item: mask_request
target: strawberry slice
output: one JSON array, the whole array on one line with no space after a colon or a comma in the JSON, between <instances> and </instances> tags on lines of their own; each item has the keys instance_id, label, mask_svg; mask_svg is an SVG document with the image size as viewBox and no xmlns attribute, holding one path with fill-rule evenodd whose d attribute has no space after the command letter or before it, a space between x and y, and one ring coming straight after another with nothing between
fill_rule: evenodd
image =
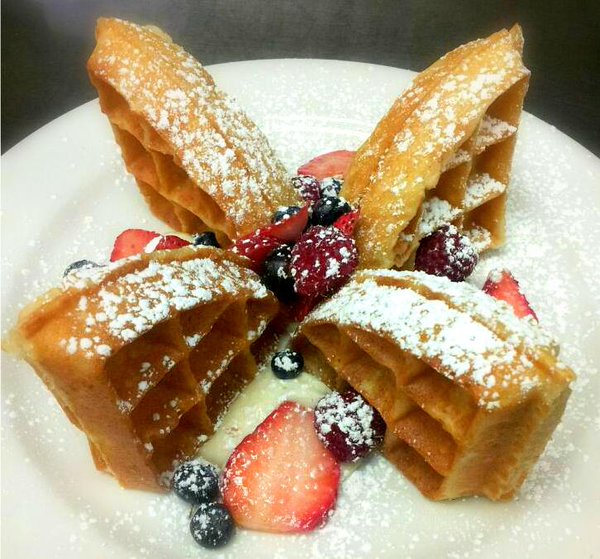
<instances>
[{"instance_id":1,"label":"strawberry slice","mask_svg":"<svg viewBox=\"0 0 600 559\"><path fill-rule=\"evenodd\" d=\"M309 217L309 206L306 205L296 214L286 218L280 221L260 230L262 234L276 238L286 242L293 242L298 239L306 227Z\"/></svg>"},{"instance_id":2,"label":"strawberry slice","mask_svg":"<svg viewBox=\"0 0 600 559\"><path fill-rule=\"evenodd\" d=\"M314 177L319 180L330 177L337 176L344 177L348 169L355 154L355 151L339 150L320 155L316 157L300 167L297 172L298 175L309 175Z\"/></svg>"},{"instance_id":3,"label":"strawberry slice","mask_svg":"<svg viewBox=\"0 0 600 559\"><path fill-rule=\"evenodd\" d=\"M320 443L314 428L314 412L295 403L287 401L282 404L264 420L253 433L247 436L236 448L225 466L222 481L223 500L237 524L248 529L281 533L298 533L312 531L325 523L336 502L340 478L340 466L330 452Z\"/></svg>"},{"instance_id":4,"label":"strawberry slice","mask_svg":"<svg viewBox=\"0 0 600 559\"><path fill-rule=\"evenodd\" d=\"M358 221L360 213L360 209L355 209L350 212L339 217L333 224L333 226L340 230L344 234L349 237L353 237L354 230Z\"/></svg>"},{"instance_id":5,"label":"strawberry slice","mask_svg":"<svg viewBox=\"0 0 600 559\"><path fill-rule=\"evenodd\" d=\"M231 250L236 253L251 259L252 264L251 268L259 274L263 263L269 254L275 249L285 244L281 239L266 234L264 230L258 229L253 233L237 240Z\"/></svg>"},{"instance_id":6,"label":"strawberry slice","mask_svg":"<svg viewBox=\"0 0 600 559\"><path fill-rule=\"evenodd\" d=\"M127 229L116 238L110 258L111 262L124 258L145 252L153 252L156 250L166 250L179 248L190 245L189 242L174 235L169 235L163 236L156 232L139 229Z\"/></svg>"},{"instance_id":7,"label":"strawberry slice","mask_svg":"<svg viewBox=\"0 0 600 559\"><path fill-rule=\"evenodd\" d=\"M492 270L489 274L482 288L484 292L511 305L516 315L520 318L531 316L537 321L538 319L536 314L531 307L524 294L523 294L517 281L508 270Z\"/></svg>"}]
</instances>

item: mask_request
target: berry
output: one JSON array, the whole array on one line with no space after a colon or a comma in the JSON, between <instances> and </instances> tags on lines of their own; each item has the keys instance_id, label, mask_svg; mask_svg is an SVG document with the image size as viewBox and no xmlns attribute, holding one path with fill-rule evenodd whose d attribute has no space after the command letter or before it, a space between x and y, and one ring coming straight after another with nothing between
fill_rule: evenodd
<instances>
[{"instance_id":1,"label":"berry","mask_svg":"<svg viewBox=\"0 0 600 559\"><path fill-rule=\"evenodd\" d=\"M343 215L336 220L333 225L343 233L349 237L353 235L354 231L360 215L360 210L356 209L348 213Z\"/></svg>"},{"instance_id":2,"label":"berry","mask_svg":"<svg viewBox=\"0 0 600 559\"><path fill-rule=\"evenodd\" d=\"M206 464L202 464L192 461L182 463L178 466L174 473L171 484L173 491L181 498L190 503L195 504L215 500L218 496L219 492L217 471L213 466Z\"/></svg>"},{"instance_id":3,"label":"berry","mask_svg":"<svg viewBox=\"0 0 600 559\"><path fill-rule=\"evenodd\" d=\"M116 238L110 258L111 262L137 254L153 252L157 250L166 250L179 248L190 245L189 242L174 235L169 235L163 236L155 232L139 229L127 229Z\"/></svg>"},{"instance_id":4,"label":"berry","mask_svg":"<svg viewBox=\"0 0 600 559\"><path fill-rule=\"evenodd\" d=\"M276 211L272 219L272 223L277 223L281 221L285 220L295 215L300 212L302 208L298 206L291 206L287 207L284 207Z\"/></svg>"},{"instance_id":5,"label":"berry","mask_svg":"<svg viewBox=\"0 0 600 559\"><path fill-rule=\"evenodd\" d=\"M358 264L358 253L354 239L349 237L334 227L313 226L304 233L293 248L290 268L294 283L296 292L301 295L311 297L324 296L341 287L347 280Z\"/></svg>"},{"instance_id":6,"label":"berry","mask_svg":"<svg viewBox=\"0 0 600 559\"><path fill-rule=\"evenodd\" d=\"M264 228L259 230L262 234L273 237L285 242L295 242L300 236L304 230L307 224L309 216L309 208L307 204L306 206L300 209L285 219L276 222Z\"/></svg>"},{"instance_id":7,"label":"berry","mask_svg":"<svg viewBox=\"0 0 600 559\"><path fill-rule=\"evenodd\" d=\"M72 263L64 270L63 276L67 276L71 272L78 269L87 269L96 267L100 267L100 265L94 262L88 260L82 259L84 260L79 260Z\"/></svg>"},{"instance_id":8,"label":"berry","mask_svg":"<svg viewBox=\"0 0 600 559\"><path fill-rule=\"evenodd\" d=\"M197 543L206 548L217 548L226 544L231 538L234 532L234 523L231 514L224 505L217 503L202 503L195 511L190 520L190 532Z\"/></svg>"},{"instance_id":9,"label":"berry","mask_svg":"<svg viewBox=\"0 0 600 559\"><path fill-rule=\"evenodd\" d=\"M355 155L355 151L339 150L320 155L302 166L297 171L299 175L309 175L314 177L319 180L330 177L335 177L339 176L344 177Z\"/></svg>"},{"instance_id":10,"label":"berry","mask_svg":"<svg viewBox=\"0 0 600 559\"><path fill-rule=\"evenodd\" d=\"M134 255L142 253L148 244L154 239L160 236L157 232L149 231L138 229L127 229L116 238L110 258L111 262Z\"/></svg>"},{"instance_id":11,"label":"berry","mask_svg":"<svg viewBox=\"0 0 600 559\"><path fill-rule=\"evenodd\" d=\"M236 241L232 249L233 252L251 259L251 266L254 271L258 273L261 269L264 262L269 254L275 249L284 244L282 240L266 234L260 229L253 233Z\"/></svg>"},{"instance_id":12,"label":"berry","mask_svg":"<svg viewBox=\"0 0 600 559\"><path fill-rule=\"evenodd\" d=\"M294 281L290 273L291 248L287 245L283 245L272 251L267 257L263 264L262 276L263 282L283 303L290 303L296 299L296 294L294 288Z\"/></svg>"},{"instance_id":13,"label":"berry","mask_svg":"<svg viewBox=\"0 0 600 559\"><path fill-rule=\"evenodd\" d=\"M453 225L445 225L422 240L416 252L415 269L429 274L448 277L452 282L459 282L465 280L472 272L478 261L478 253L469 239L459 233L457 228Z\"/></svg>"},{"instance_id":14,"label":"berry","mask_svg":"<svg viewBox=\"0 0 600 559\"><path fill-rule=\"evenodd\" d=\"M339 196L339 194L343 185L343 179L339 177L330 177L322 180L320 185L321 191L321 196L324 197L330 196L335 197Z\"/></svg>"},{"instance_id":15,"label":"berry","mask_svg":"<svg viewBox=\"0 0 600 559\"><path fill-rule=\"evenodd\" d=\"M290 349L286 349L276 353L271 360L271 368L274 374L279 378L285 380L296 378L301 373L304 366L304 360L301 354Z\"/></svg>"},{"instance_id":16,"label":"berry","mask_svg":"<svg viewBox=\"0 0 600 559\"><path fill-rule=\"evenodd\" d=\"M192 244L195 246L211 246L216 248L220 248L220 245L214 233L215 232L207 231L205 232L193 235L193 238Z\"/></svg>"},{"instance_id":17,"label":"berry","mask_svg":"<svg viewBox=\"0 0 600 559\"><path fill-rule=\"evenodd\" d=\"M311 221L312 225L331 225L341 216L352 211L351 207L345 200L335 197L329 196L323 198L314 205Z\"/></svg>"},{"instance_id":18,"label":"berry","mask_svg":"<svg viewBox=\"0 0 600 559\"><path fill-rule=\"evenodd\" d=\"M315 407L315 426L318 438L332 453L340 462L353 462L365 456L372 450L382 443L385 432L385 424L380 414L372 407L356 391L350 390L342 394L333 392L321 399Z\"/></svg>"},{"instance_id":19,"label":"berry","mask_svg":"<svg viewBox=\"0 0 600 559\"><path fill-rule=\"evenodd\" d=\"M304 201L311 205L311 206L319 200L321 196L320 191L320 184L318 180L311 176L306 176L300 175L292 178L291 180L292 184L296 189Z\"/></svg>"},{"instance_id":20,"label":"berry","mask_svg":"<svg viewBox=\"0 0 600 559\"><path fill-rule=\"evenodd\" d=\"M516 315L520 318L531 316L537 321L538 319L536 314L531 307L524 294L523 294L517 281L508 270L494 270L491 271L482 288L484 292L492 296L509 304L513 309Z\"/></svg>"},{"instance_id":21,"label":"berry","mask_svg":"<svg viewBox=\"0 0 600 559\"><path fill-rule=\"evenodd\" d=\"M226 465L222 480L223 499L237 524L245 528L280 533L297 533L311 531L325 523L336 503L340 479L340 466L333 456L320 442L314 429L314 413L309 409L289 401L283 403L263 421L252 434L248 435L233 452Z\"/></svg>"}]
</instances>

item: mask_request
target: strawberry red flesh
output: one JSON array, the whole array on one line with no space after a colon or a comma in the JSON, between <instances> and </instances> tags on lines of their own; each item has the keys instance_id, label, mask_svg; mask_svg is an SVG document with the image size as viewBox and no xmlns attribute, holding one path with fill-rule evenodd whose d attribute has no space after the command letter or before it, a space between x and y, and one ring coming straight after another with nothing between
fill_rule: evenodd
<instances>
[{"instance_id":1,"label":"strawberry red flesh","mask_svg":"<svg viewBox=\"0 0 600 559\"><path fill-rule=\"evenodd\" d=\"M281 239L266 234L264 230L259 229L253 233L237 240L232 248L233 252L249 258L252 263L252 268L255 272L259 273L266 258L273 250L285 244Z\"/></svg>"},{"instance_id":2,"label":"strawberry red flesh","mask_svg":"<svg viewBox=\"0 0 600 559\"><path fill-rule=\"evenodd\" d=\"M359 218L360 210L356 209L348 213L341 216L335 221L333 225L348 237L352 237L357 223Z\"/></svg>"},{"instance_id":3,"label":"strawberry red flesh","mask_svg":"<svg viewBox=\"0 0 600 559\"><path fill-rule=\"evenodd\" d=\"M297 240L304 230L307 224L309 216L309 207L307 204L296 214L286 218L261 230L262 234L273 237L285 242L293 242Z\"/></svg>"},{"instance_id":4,"label":"strawberry red flesh","mask_svg":"<svg viewBox=\"0 0 600 559\"><path fill-rule=\"evenodd\" d=\"M497 299L504 301L512 307L516 315L520 318L531 316L537 321L538 319L536 314L531 307L525 296L521 290L519 284L509 271L505 270L493 270L490 273L482 289L486 293Z\"/></svg>"},{"instance_id":5,"label":"strawberry red flesh","mask_svg":"<svg viewBox=\"0 0 600 559\"><path fill-rule=\"evenodd\" d=\"M340 466L331 453L320 443L314 428L314 412L293 402L284 402L259 425L255 431L244 439L233 452L223 472L222 485L223 500L238 525L249 529L280 533L299 533L311 531L325 524L336 503L340 478Z\"/></svg>"},{"instance_id":6,"label":"strawberry red flesh","mask_svg":"<svg viewBox=\"0 0 600 559\"><path fill-rule=\"evenodd\" d=\"M298 175L307 175L312 176L319 180L335 176L344 177L355 155L355 151L339 150L320 155L316 157L300 167L297 171Z\"/></svg>"},{"instance_id":7,"label":"strawberry red flesh","mask_svg":"<svg viewBox=\"0 0 600 559\"><path fill-rule=\"evenodd\" d=\"M144 252L145 247L154 239L160 236L158 233L140 229L127 229L117 236L113 248L110 258L111 262Z\"/></svg>"},{"instance_id":8,"label":"strawberry red flesh","mask_svg":"<svg viewBox=\"0 0 600 559\"><path fill-rule=\"evenodd\" d=\"M173 235L166 235L161 238L154 250L168 250L180 248L190 245L191 243L177 236Z\"/></svg>"}]
</instances>

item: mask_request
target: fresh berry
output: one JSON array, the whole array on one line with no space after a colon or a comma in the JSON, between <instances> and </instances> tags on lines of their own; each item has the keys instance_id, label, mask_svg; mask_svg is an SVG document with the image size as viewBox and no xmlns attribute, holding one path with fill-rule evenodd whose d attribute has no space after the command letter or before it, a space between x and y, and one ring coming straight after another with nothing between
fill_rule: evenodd
<instances>
[{"instance_id":1,"label":"fresh berry","mask_svg":"<svg viewBox=\"0 0 600 559\"><path fill-rule=\"evenodd\" d=\"M223 499L237 524L245 528L280 533L307 532L324 525L336 503L340 478L340 466L333 456L319 441L314 428L314 412L290 401L283 403L263 421L252 434L248 435L233 452L226 465L222 480Z\"/></svg>"},{"instance_id":2,"label":"fresh berry","mask_svg":"<svg viewBox=\"0 0 600 559\"><path fill-rule=\"evenodd\" d=\"M290 206L288 207L283 207L276 211L272 219L272 223L277 223L281 221L285 220L300 212L302 208L298 206Z\"/></svg>"},{"instance_id":3,"label":"fresh berry","mask_svg":"<svg viewBox=\"0 0 600 559\"><path fill-rule=\"evenodd\" d=\"M260 230L259 231L264 235L271 236L286 242L295 242L300 236L306 227L309 216L309 206L307 205L285 219L280 220Z\"/></svg>"},{"instance_id":4,"label":"fresh berry","mask_svg":"<svg viewBox=\"0 0 600 559\"><path fill-rule=\"evenodd\" d=\"M472 272L478 261L478 253L474 246L468 238L460 234L457 228L453 225L445 225L422 240L416 252L415 269L437 276L445 276L455 283L465 280Z\"/></svg>"},{"instance_id":5,"label":"fresh berry","mask_svg":"<svg viewBox=\"0 0 600 559\"><path fill-rule=\"evenodd\" d=\"M211 246L216 248L220 248L220 245L214 233L215 232L207 231L205 232L193 235L193 238L192 244L195 246Z\"/></svg>"},{"instance_id":6,"label":"fresh berry","mask_svg":"<svg viewBox=\"0 0 600 559\"><path fill-rule=\"evenodd\" d=\"M306 176L300 175L292 178L291 180L292 184L296 189L304 201L311 205L311 206L319 200L321 196L320 191L320 184L318 180L311 176Z\"/></svg>"},{"instance_id":7,"label":"fresh berry","mask_svg":"<svg viewBox=\"0 0 600 559\"><path fill-rule=\"evenodd\" d=\"M321 192L321 196L324 197L331 196L335 197L339 196L339 194L343 185L343 179L339 177L330 177L322 180L320 186Z\"/></svg>"},{"instance_id":8,"label":"fresh berry","mask_svg":"<svg viewBox=\"0 0 600 559\"><path fill-rule=\"evenodd\" d=\"M358 264L358 253L354 239L346 235L339 230L333 227L314 226L307 230L292 249L292 259L290 268L294 282L296 292L304 296L314 297L327 295L342 286L347 280Z\"/></svg>"},{"instance_id":9,"label":"fresh berry","mask_svg":"<svg viewBox=\"0 0 600 559\"><path fill-rule=\"evenodd\" d=\"M335 177L339 176L344 177L355 155L354 151L340 150L323 154L311 160L302 166L297 171L299 175L309 175L314 177L319 180L330 177Z\"/></svg>"},{"instance_id":10,"label":"fresh berry","mask_svg":"<svg viewBox=\"0 0 600 559\"><path fill-rule=\"evenodd\" d=\"M173 490L179 497L192 504L197 504L214 500L218 497L219 492L217 471L213 466L206 464L202 464L192 461L182 463L178 466L174 473L171 484Z\"/></svg>"},{"instance_id":11,"label":"fresh berry","mask_svg":"<svg viewBox=\"0 0 600 559\"><path fill-rule=\"evenodd\" d=\"M263 264L262 277L264 284L276 295L278 299L285 303L290 303L295 300L297 296L294 289L294 281L291 275L290 267L291 257L291 248L287 245L283 245L272 251L267 257Z\"/></svg>"},{"instance_id":12,"label":"fresh berry","mask_svg":"<svg viewBox=\"0 0 600 559\"><path fill-rule=\"evenodd\" d=\"M365 456L372 450L382 443L385 432L385 424L380 414L372 407L356 391L350 390L341 394L334 391L321 399L315 407L315 426L317 435L322 442L340 462L353 462Z\"/></svg>"},{"instance_id":13,"label":"fresh berry","mask_svg":"<svg viewBox=\"0 0 600 559\"><path fill-rule=\"evenodd\" d=\"M311 221L312 225L331 225L341 216L352 211L351 206L344 200L337 197L328 196L323 198L314 205Z\"/></svg>"},{"instance_id":14,"label":"fresh berry","mask_svg":"<svg viewBox=\"0 0 600 559\"><path fill-rule=\"evenodd\" d=\"M319 296L298 296L298 298L292 306L290 314L291 319L296 322L302 322L304 319L321 300L322 298Z\"/></svg>"},{"instance_id":15,"label":"fresh berry","mask_svg":"<svg viewBox=\"0 0 600 559\"><path fill-rule=\"evenodd\" d=\"M282 240L266 234L261 230L258 230L253 233L236 241L232 249L232 252L245 256L251 260L252 264L252 269L258 273L261 269L264 261L273 250L284 244Z\"/></svg>"},{"instance_id":16,"label":"fresh berry","mask_svg":"<svg viewBox=\"0 0 600 559\"><path fill-rule=\"evenodd\" d=\"M111 262L134 255L142 253L148 244L154 239L160 236L158 233L140 229L127 229L120 234L115 240L114 246L110 258Z\"/></svg>"},{"instance_id":17,"label":"fresh berry","mask_svg":"<svg viewBox=\"0 0 600 559\"><path fill-rule=\"evenodd\" d=\"M357 208L348 213L343 215L336 220L333 225L343 233L350 237L353 235L355 228L359 218L360 212Z\"/></svg>"},{"instance_id":18,"label":"fresh berry","mask_svg":"<svg viewBox=\"0 0 600 559\"><path fill-rule=\"evenodd\" d=\"M84 260L79 260L72 263L64 270L63 276L67 276L71 272L75 270L82 269L87 269L91 268L100 267L100 265L94 262L88 260L82 259Z\"/></svg>"},{"instance_id":19,"label":"fresh berry","mask_svg":"<svg viewBox=\"0 0 600 559\"><path fill-rule=\"evenodd\" d=\"M492 296L509 304L513 309L516 315L521 318L528 316L532 316L537 321L538 319L536 314L531 307L524 294L523 294L517 281L508 270L495 270L491 271L482 288L484 292Z\"/></svg>"},{"instance_id":20,"label":"fresh berry","mask_svg":"<svg viewBox=\"0 0 600 559\"><path fill-rule=\"evenodd\" d=\"M177 236L173 235L167 235L165 236L160 236L160 239L157 243L153 250L150 250L151 244L147 245L145 249L146 252L151 252L154 250L170 250L184 247L185 246L189 246L191 243Z\"/></svg>"},{"instance_id":21,"label":"fresh berry","mask_svg":"<svg viewBox=\"0 0 600 559\"><path fill-rule=\"evenodd\" d=\"M279 378L285 380L293 379L300 375L304 366L304 360L301 354L290 349L286 349L276 353L271 360L271 368L274 374Z\"/></svg>"},{"instance_id":22,"label":"fresh berry","mask_svg":"<svg viewBox=\"0 0 600 559\"><path fill-rule=\"evenodd\" d=\"M224 505L217 503L202 503L195 511L190 520L190 530L193 537L197 543L206 548L217 548L226 544L231 538L234 532L235 527L234 522L230 513Z\"/></svg>"}]
</instances>

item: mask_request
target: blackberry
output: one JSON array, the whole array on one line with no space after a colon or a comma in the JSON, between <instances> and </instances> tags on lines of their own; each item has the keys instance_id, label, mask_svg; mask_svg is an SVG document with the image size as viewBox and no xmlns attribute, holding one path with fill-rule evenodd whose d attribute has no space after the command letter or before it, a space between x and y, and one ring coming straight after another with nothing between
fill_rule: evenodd
<instances>
[{"instance_id":1,"label":"blackberry","mask_svg":"<svg viewBox=\"0 0 600 559\"><path fill-rule=\"evenodd\" d=\"M234 522L231 515L228 510L223 504L217 503L202 503L195 511L190 520L190 532L197 543L206 548L217 548L226 544L231 538L234 532Z\"/></svg>"},{"instance_id":2,"label":"blackberry","mask_svg":"<svg viewBox=\"0 0 600 559\"><path fill-rule=\"evenodd\" d=\"M352 210L351 206L345 200L332 196L327 196L318 201L314 206L311 221L312 225L321 225L325 226L332 225L338 218Z\"/></svg>"},{"instance_id":3,"label":"blackberry","mask_svg":"<svg viewBox=\"0 0 600 559\"><path fill-rule=\"evenodd\" d=\"M301 354L290 349L286 349L276 353L271 360L271 367L274 374L279 378L285 380L296 378L301 373L304 366L304 360Z\"/></svg>"},{"instance_id":4,"label":"blackberry","mask_svg":"<svg viewBox=\"0 0 600 559\"><path fill-rule=\"evenodd\" d=\"M320 188L322 197L338 197L343 185L343 179L336 177L329 177L321 181Z\"/></svg>"},{"instance_id":5,"label":"blackberry","mask_svg":"<svg viewBox=\"0 0 600 559\"><path fill-rule=\"evenodd\" d=\"M188 461L179 465L175 471L172 480L172 489L179 497L188 502L193 504L197 504L213 500L217 498L219 493L217 470L213 466L192 461Z\"/></svg>"},{"instance_id":6,"label":"blackberry","mask_svg":"<svg viewBox=\"0 0 600 559\"><path fill-rule=\"evenodd\" d=\"M83 260L79 260L72 263L63 271L63 276L67 276L71 272L78 269L85 269L97 267L100 267L100 265L94 262L84 259Z\"/></svg>"},{"instance_id":7,"label":"blackberry","mask_svg":"<svg viewBox=\"0 0 600 559\"><path fill-rule=\"evenodd\" d=\"M284 245L275 249L268 255L263 264L262 275L263 282L283 303L292 303L296 298L296 293L294 289L294 281L290 273L291 247Z\"/></svg>"},{"instance_id":8,"label":"blackberry","mask_svg":"<svg viewBox=\"0 0 600 559\"><path fill-rule=\"evenodd\" d=\"M220 245L214 233L209 231L208 231L197 234L194 234L192 244L195 246L211 246L216 248L220 248Z\"/></svg>"}]
</instances>

